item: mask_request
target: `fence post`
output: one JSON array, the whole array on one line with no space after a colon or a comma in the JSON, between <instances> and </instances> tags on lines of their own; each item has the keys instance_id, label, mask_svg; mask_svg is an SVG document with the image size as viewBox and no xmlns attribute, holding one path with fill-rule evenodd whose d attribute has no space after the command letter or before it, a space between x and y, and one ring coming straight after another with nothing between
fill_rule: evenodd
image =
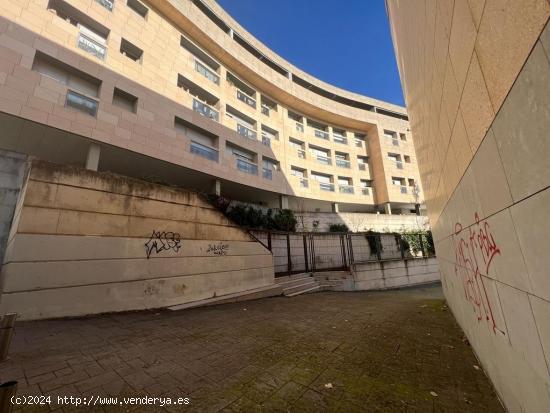
<instances>
[{"instance_id":1,"label":"fence post","mask_svg":"<svg viewBox=\"0 0 550 413\"><path fill-rule=\"evenodd\" d=\"M287 262L288 269L287 267L289 274L292 270L291 251L290 246L290 237L289 233L286 234L287 248L287 253L288 263Z\"/></svg>"},{"instance_id":2,"label":"fence post","mask_svg":"<svg viewBox=\"0 0 550 413\"><path fill-rule=\"evenodd\" d=\"M312 271L315 271L316 269L315 249L315 243L314 239L315 239L313 234L310 235L311 249Z\"/></svg>"},{"instance_id":3,"label":"fence post","mask_svg":"<svg viewBox=\"0 0 550 413\"><path fill-rule=\"evenodd\" d=\"M309 272L309 263L307 243L307 237L304 233L303 238L304 257L305 263L305 271L308 272Z\"/></svg>"},{"instance_id":4,"label":"fence post","mask_svg":"<svg viewBox=\"0 0 550 413\"><path fill-rule=\"evenodd\" d=\"M382 248L381 235L377 233L377 234L374 235L376 244L377 244L377 252L376 250L377 260L380 261L381 261L381 250Z\"/></svg>"},{"instance_id":5,"label":"fence post","mask_svg":"<svg viewBox=\"0 0 550 413\"><path fill-rule=\"evenodd\" d=\"M423 240L422 233L419 233L418 235L420 240L420 245L423 259L424 258L426 258L425 250Z\"/></svg>"},{"instance_id":6,"label":"fence post","mask_svg":"<svg viewBox=\"0 0 550 413\"><path fill-rule=\"evenodd\" d=\"M347 261L346 253L345 240L345 235L341 233L340 238L341 250L343 266L346 270L348 268Z\"/></svg>"},{"instance_id":7,"label":"fence post","mask_svg":"<svg viewBox=\"0 0 550 413\"><path fill-rule=\"evenodd\" d=\"M354 259L353 245L352 238L351 234L347 234L348 247L348 251L349 257L350 267L354 264L355 260Z\"/></svg>"},{"instance_id":8,"label":"fence post","mask_svg":"<svg viewBox=\"0 0 550 413\"><path fill-rule=\"evenodd\" d=\"M272 242L271 231L268 231L268 250L272 252Z\"/></svg>"}]
</instances>

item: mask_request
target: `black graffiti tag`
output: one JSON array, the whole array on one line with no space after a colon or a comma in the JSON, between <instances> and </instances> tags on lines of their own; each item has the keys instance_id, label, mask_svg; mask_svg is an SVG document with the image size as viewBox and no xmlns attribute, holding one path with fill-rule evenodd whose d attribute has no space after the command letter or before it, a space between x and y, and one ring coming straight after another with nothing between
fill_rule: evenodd
<instances>
[{"instance_id":1,"label":"black graffiti tag","mask_svg":"<svg viewBox=\"0 0 550 413\"><path fill-rule=\"evenodd\" d=\"M149 259L152 252L159 253L166 250L172 250L177 253L181 247L181 243L180 234L172 232L158 232L153 230L152 234L149 240L145 244L147 259Z\"/></svg>"},{"instance_id":2,"label":"black graffiti tag","mask_svg":"<svg viewBox=\"0 0 550 413\"><path fill-rule=\"evenodd\" d=\"M220 243L218 244L209 244L206 252L208 253L212 253L215 255L227 255L227 253L229 249L229 245Z\"/></svg>"}]
</instances>

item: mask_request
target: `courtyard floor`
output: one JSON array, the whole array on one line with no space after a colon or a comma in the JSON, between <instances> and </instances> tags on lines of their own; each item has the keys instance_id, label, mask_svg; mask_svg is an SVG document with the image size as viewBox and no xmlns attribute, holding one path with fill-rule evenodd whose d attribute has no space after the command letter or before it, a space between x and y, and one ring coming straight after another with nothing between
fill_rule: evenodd
<instances>
[{"instance_id":1,"label":"courtyard floor","mask_svg":"<svg viewBox=\"0 0 550 413\"><path fill-rule=\"evenodd\" d=\"M351 293L329 292L304 295L291 298L280 297L181 311L147 311L58 320L17 323L8 361L0 365L0 380L18 380L18 395L51 396L49 405L15 406L15 411L180 412L278 412L364 412L503 412L502 408L490 384L445 303L439 285L398 291ZM189 405L161 406L158 399L154 405L124 405L122 397L143 397L190 398ZM73 395L96 403L95 407L59 406L57 397ZM116 405L98 406L101 396L117 396Z\"/></svg>"}]
</instances>

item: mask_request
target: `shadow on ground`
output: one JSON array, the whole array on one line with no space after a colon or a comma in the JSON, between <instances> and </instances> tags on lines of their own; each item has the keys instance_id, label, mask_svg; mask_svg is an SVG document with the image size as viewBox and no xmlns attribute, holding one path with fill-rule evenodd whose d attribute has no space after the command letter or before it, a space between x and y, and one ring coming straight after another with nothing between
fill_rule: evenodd
<instances>
[{"instance_id":1,"label":"shadow on ground","mask_svg":"<svg viewBox=\"0 0 550 413\"><path fill-rule=\"evenodd\" d=\"M354 293L328 292L299 296L292 299L281 297L175 312L139 312L72 319L18 323L11 351L11 359L0 367L1 380L15 379L19 381L19 395L50 395L55 403L58 395L88 397L111 395L121 397L189 397L192 404L177 406L102 406L79 408L72 406L24 406L14 411L183 412L216 411L377 412L503 412L490 383L481 369L476 369L477 361L445 304L439 285L398 291Z\"/></svg>"}]
</instances>

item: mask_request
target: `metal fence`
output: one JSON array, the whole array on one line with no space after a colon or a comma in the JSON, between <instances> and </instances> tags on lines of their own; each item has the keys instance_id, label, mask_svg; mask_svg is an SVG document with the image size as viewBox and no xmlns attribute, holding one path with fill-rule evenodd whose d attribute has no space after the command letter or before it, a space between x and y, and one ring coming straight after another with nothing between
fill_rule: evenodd
<instances>
[{"instance_id":1,"label":"metal fence","mask_svg":"<svg viewBox=\"0 0 550 413\"><path fill-rule=\"evenodd\" d=\"M415 234L339 233L299 233L255 230L251 230L250 234L272 252L274 258L275 276L282 276L296 273L332 270L342 270L349 269L352 264L401 259L411 259L435 256L435 252L426 235L421 233Z\"/></svg>"}]
</instances>

